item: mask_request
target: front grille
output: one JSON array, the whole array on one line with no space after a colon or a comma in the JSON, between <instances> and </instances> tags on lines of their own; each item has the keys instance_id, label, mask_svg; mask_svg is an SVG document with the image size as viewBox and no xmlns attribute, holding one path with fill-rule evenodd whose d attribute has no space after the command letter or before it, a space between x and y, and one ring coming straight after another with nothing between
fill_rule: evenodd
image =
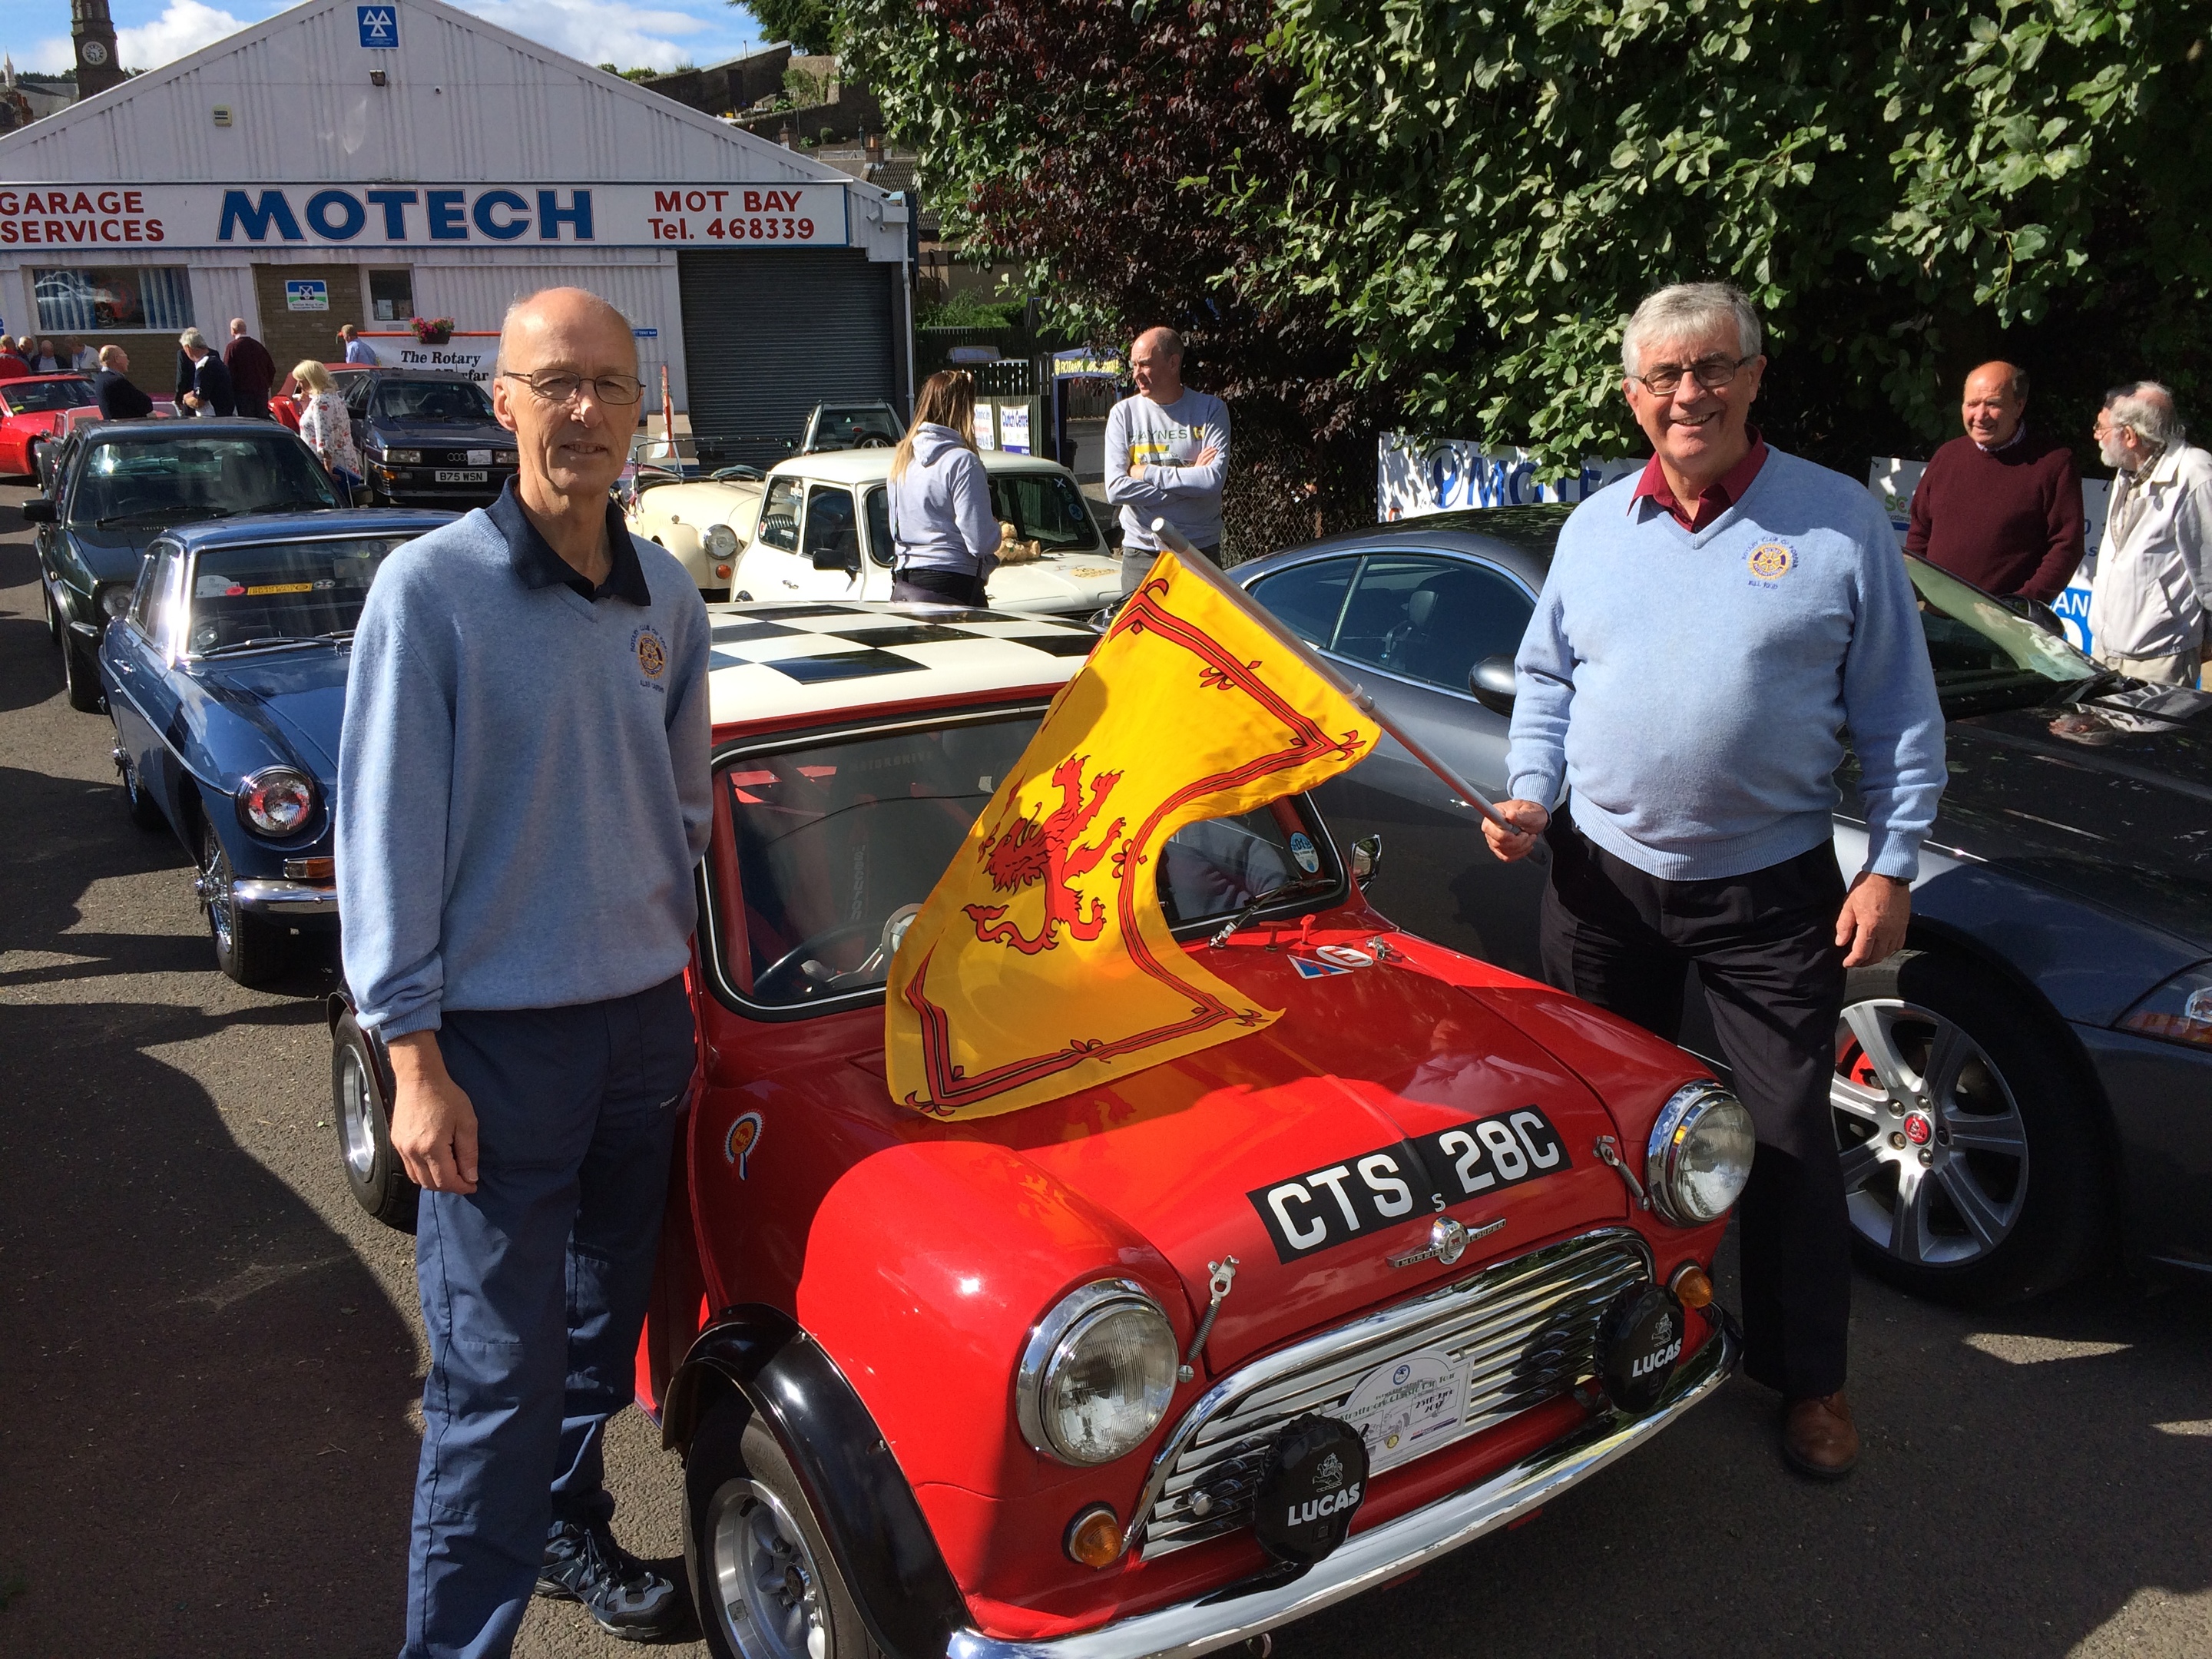
<instances>
[{"instance_id":1,"label":"front grille","mask_svg":"<svg viewBox=\"0 0 2212 1659\"><path fill-rule=\"evenodd\" d=\"M1596 1326L1604 1306L1622 1287L1652 1276L1648 1256L1634 1232L1616 1229L1549 1246L1252 1363L1214 1387L1191 1409L1158 1456L1138 1511L1141 1559L1151 1559L1249 1524L1253 1490L1281 1427L1299 1415L1340 1410L1362 1380L1380 1365L1433 1349L1467 1366L1468 1411L1462 1422L1438 1447L1466 1438L1568 1391L1579 1378L1591 1375Z\"/></svg>"}]
</instances>

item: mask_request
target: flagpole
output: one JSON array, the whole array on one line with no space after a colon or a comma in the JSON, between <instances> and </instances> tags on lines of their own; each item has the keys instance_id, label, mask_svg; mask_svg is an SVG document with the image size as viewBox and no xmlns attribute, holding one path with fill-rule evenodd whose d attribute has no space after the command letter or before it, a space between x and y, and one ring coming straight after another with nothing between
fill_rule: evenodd
<instances>
[{"instance_id":1,"label":"flagpole","mask_svg":"<svg viewBox=\"0 0 2212 1659\"><path fill-rule=\"evenodd\" d=\"M1492 823L1512 835L1525 836L1532 832L1504 817L1486 798L1427 746L1388 717L1363 687L1348 680L1237 584L1164 519L1154 518L1151 528L1161 544L1177 555L1188 570L1216 590L1311 671L1378 725L1457 795Z\"/></svg>"}]
</instances>

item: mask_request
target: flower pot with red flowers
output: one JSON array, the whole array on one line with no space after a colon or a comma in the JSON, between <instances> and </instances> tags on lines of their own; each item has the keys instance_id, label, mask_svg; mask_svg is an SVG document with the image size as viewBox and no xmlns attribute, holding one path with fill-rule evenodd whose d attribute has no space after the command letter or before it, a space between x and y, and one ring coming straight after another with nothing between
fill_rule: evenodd
<instances>
[{"instance_id":1,"label":"flower pot with red flowers","mask_svg":"<svg viewBox=\"0 0 2212 1659\"><path fill-rule=\"evenodd\" d=\"M426 345L441 346L449 343L455 327L454 319L448 318L429 319L416 316L411 319L411 326L419 342Z\"/></svg>"}]
</instances>

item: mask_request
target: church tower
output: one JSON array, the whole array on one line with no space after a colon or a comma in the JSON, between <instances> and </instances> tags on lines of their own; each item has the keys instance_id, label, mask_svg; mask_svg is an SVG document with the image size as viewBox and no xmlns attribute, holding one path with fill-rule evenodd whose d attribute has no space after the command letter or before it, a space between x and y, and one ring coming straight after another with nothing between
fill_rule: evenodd
<instances>
[{"instance_id":1,"label":"church tower","mask_svg":"<svg viewBox=\"0 0 2212 1659\"><path fill-rule=\"evenodd\" d=\"M119 83L126 78L118 59L118 45L114 26L109 15L108 0L71 0L77 96L80 100Z\"/></svg>"}]
</instances>

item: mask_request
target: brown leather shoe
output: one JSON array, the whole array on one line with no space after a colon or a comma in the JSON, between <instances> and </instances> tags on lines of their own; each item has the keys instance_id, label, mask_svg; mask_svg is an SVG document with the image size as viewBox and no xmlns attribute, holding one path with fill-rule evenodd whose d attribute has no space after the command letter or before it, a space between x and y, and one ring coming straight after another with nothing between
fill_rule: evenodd
<instances>
[{"instance_id":1,"label":"brown leather shoe","mask_svg":"<svg viewBox=\"0 0 2212 1659\"><path fill-rule=\"evenodd\" d=\"M1861 1443L1843 1391L1827 1396L1801 1399L1788 1404L1782 1437L1784 1459L1800 1473L1820 1480L1839 1480L1856 1467Z\"/></svg>"}]
</instances>

